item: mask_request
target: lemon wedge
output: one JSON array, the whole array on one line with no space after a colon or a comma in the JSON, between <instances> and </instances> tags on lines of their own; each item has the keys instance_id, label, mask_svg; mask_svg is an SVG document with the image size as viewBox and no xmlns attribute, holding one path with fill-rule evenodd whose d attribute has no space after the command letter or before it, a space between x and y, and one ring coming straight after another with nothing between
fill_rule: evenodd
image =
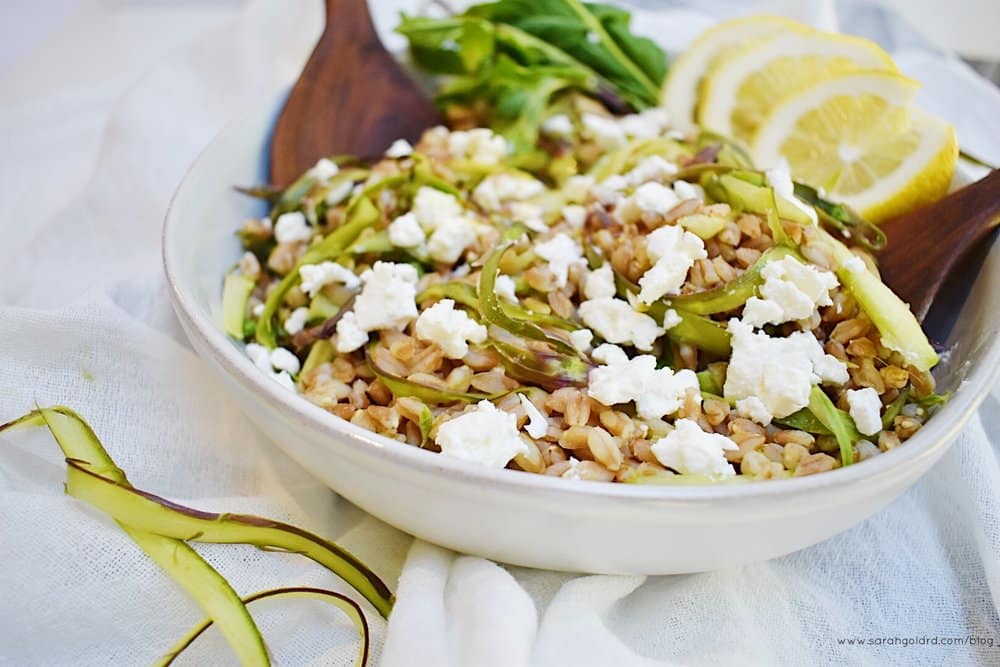
<instances>
[{"instance_id":1,"label":"lemon wedge","mask_svg":"<svg viewBox=\"0 0 1000 667\"><path fill-rule=\"evenodd\" d=\"M799 89L826 78L847 72L863 70L882 70L894 73L898 71L891 58L873 42L859 38L817 31L802 27L791 27L767 39L731 52L719 59L706 75L698 111L698 121L707 129L748 142L762 119L774 105Z\"/></svg>"},{"instance_id":2,"label":"lemon wedge","mask_svg":"<svg viewBox=\"0 0 1000 667\"><path fill-rule=\"evenodd\" d=\"M694 129L699 87L705 74L721 55L733 49L742 47L749 43L775 34L783 30L796 27L801 25L784 17L768 15L757 15L722 22L706 30L671 64L666 82L661 92L661 106L666 109L674 126L685 131Z\"/></svg>"},{"instance_id":3,"label":"lemon wedge","mask_svg":"<svg viewBox=\"0 0 1000 667\"><path fill-rule=\"evenodd\" d=\"M822 189L834 199L844 201L869 220L877 222L937 199L947 192L957 160L958 146L953 128L947 123L912 106L919 84L901 75L882 71L870 71L831 76L786 98L762 120L752 140L751 151L757 164L768 166L787 160L794 178Z\"/></svg>"}]
</instances>

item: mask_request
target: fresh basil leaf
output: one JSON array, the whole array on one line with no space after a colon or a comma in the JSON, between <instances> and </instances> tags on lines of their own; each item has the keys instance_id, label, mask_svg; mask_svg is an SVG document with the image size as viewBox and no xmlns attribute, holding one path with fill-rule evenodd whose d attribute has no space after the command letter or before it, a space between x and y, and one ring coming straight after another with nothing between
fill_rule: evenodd
<instances>
[{"instance_id":1,"label":"fresh basil leaf","mask_svg":"<svg viewBox=\"0 0 1000 667\"><path fill-rule=\"evenodd\" d=\"M434 73L449 74L461 74L475 72L491 60L495 50L493 25L486 21L471 17L458 17L447 19L434 19L404 16L396 30L408 39L412 57L418 65Z\"/></svg>"}]
</instances>

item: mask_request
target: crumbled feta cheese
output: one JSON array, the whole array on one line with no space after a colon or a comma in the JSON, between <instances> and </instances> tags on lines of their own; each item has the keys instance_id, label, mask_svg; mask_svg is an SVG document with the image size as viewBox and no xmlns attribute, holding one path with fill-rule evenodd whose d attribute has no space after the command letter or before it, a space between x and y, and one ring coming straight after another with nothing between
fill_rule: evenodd
<instances>
[{"instance_id":1,"label":"crumbled feta cheese","mask_svg":"<svg viewBox=\"0 0 1000 667\"><path fill-rule=\"evenodd\" d=\"M273 227L272 219L268 216L259 219L260 226L267 231L271 231Z\"/></svg>"},{"instance_id":2,"label":"crumbled feta cheese","mask_svg":"<svg viewBox=\"0 0 1000 667\"><path fill-rule=\"evenodd\" d=\"M336 282L343 283L348 289L353 289L361 285L361 280L352 271L341 265L331 261L324 261L319 264L303 265L299 270L301 281L300 289L312 298L326 285Z\"/></svg>"},{"instance_id":3,"label":"crumbled feta cheese","mask_svg":"<svg viewBox=\"0 0 1000 667\"><path fill-rule=\"evenodd\" d=\"M585 278L583 291L586 299L590 300L594 299L614 297L616 294L616 289L613 271L610 263L605 262L602 266L595 270L589 272Z\"/></svg>"},{"instance_id":4,"label":"crumbled feta cheese","mask_svg":"<svg viewBox=\"0 0 1000 667\"><path fill-rule=\"evenodd\" d=\"M487 210L494 211L500 209L505 202L524 200L532 197L544 191L545 187L542 182L530 176L501 172L485 177L473 191L473 200Z\"/></svg>"},{"instance_id":5,"label":"crumbled feta cheese","mask_svg":"<svg viewBox=\"0 0 1000 667\"><path fill-rule=\"evenodd\" d=\"M521 393L519 397L522 406L529 420L524 428L528 435L536 439L544 437L548 431L549 423L545 415L527 398L525 394Z\"/></svg>"},{"instance_id":6,"label":"crumbled feta cheese","mask_svg":"<svg viewBox=\"0 0 1000 667\"><path fill-rule=\"evenodd\" d=\"M322 158L317 161L313 167L308 170L308 175L314 178L318 181L327 181L339 172L338 166L333 162L327 158Z\"/></svg>"},{"instance_id":7,"label":"crumbled feta cheese","mask_svg":"<svg viewBox=\"0 0 1000 667\"><path fill-rule=\"evenodd\" d=\"M337 322L336 326L337 340L336 349L338 353L348 353L358 349L363 346L368 342L368 332L363 329L358 325L355 313L350 311L345 313Z\"/></svg>"},{"instance_id":8,"label":"crumbled feta cheese","mask_svg":"<svg viewBox=\"0 0 1000 667\"><path fill-rule=\"evenodd\" d=\"M418 275L414 267L408 264L377 261L372 269L363 273L364 287L355 300L354 310L357 326L364 331L372 331L382 329L401 329L418 316L415 300Z\"/></svg>"},{"instance_id":9,"label":"crumbled feta cheese","mask_svg":"<svg viewBox=\"0 0 1000 667\"><path fill-rule=\"evenodd\" d=\"M639 355L630 359L618 351L605 350L603 345L594 351L605 360L605 364L591 370L588 376L588 395L604 405L611 405L634 402L637 414L643 418L658 418L675 413L682 405L689 392L700 402L701 398L697 377L693 371L686 369L676 372L667 367L656 369L656 358L651 355Z\"/></svg>"},{"instance_id":10,"label":"crumbled feta cheese","mask_svg":"<svg viewBox=\"0 0 1000 667\"><path fill-rule=\"evenodd\" d=\"M702 239L678 226L669 225L658 228L647 236L647 254L655 263L639 280L640 289L639 302L649 304L667 294L678 292L686 279L688 272L696 260L706 258L707 254Z\"/></svg>"},{"instance_id":11,"label":"crumbled feta cheese","mask_svg":"<svg viewBox=\"0 0 1000 667\"><path fill-rule=\"evenodd\" d=\"M563 186L563 193L566 197L568 202L572 203L581 204L586 202L590 194L591 188L595 186L595 181L592 176L584 175L576 175L568 178Z\"/></svg>"},{"instance_id":12,"label":"crumbled feta cheese","mask_svg":"<svg viewBox=\"0 0 1000 667\"><path fill-rule=\"evenodd\" d=\"M678 180L673 183L674 192L680 200L696 199L700 201L704 202L705 197L703 188L699 185L690 183L683 180Z\"/></svg>"},{"instance_id":13,"label":"crumbled feta cheese","mask_svg":"<svg viewBox=\"0 0 1000 667\"><path fill-rule=\"evenodd\" d=\"M454 310L455 302L451 299L442 299L421 313L415 324L415 333L418 339L435 343L441 348L445 356L452 359L461 359L469 352L468 342L479 344L484 342L488 336L486 327L476 322L463 310Z\"/></svg>"},{"instance_id":14,"label":"crumbled feta cheese","mask_svg":"<svg viewBox=\"0 0 1000 667\"><path fill-rule=\"evenodd\" d=\"M601 147L607 149L615 148L622 145L627 141L625 132L614 118L605 117L593 114L583 114L582 119L584 136L592 140Z\"/></svg>"},{"instance_id":15,"label":"crumbled feta cheese","mask_svg":"<svg viewBox=\"0 0 1000 667\"><path fill-rule=\"evenodd\" d=\"M769 422L768 415L772 418L783 418L808 405L811 386L820 382L843 384L848 378L846 364L826 353L811 332L797 332L786 338L773 338L762 332L754 333L752 326L732 318L727 329L731 335L732 352L724 386L724 397L735 400L757 397L763 406L753 406L760 422Z\"/></svg>"},{"instance_id":16,"label":"crumbled feta cheese","mask_svg":"<svg viewBox=\"0 0 1000 667\"><path fill-rule=\"evenodd\" d=\"M626 115L619 120L619 124L625 133L632 137L640 139L654 138L661 135L669 123L669 117L665 109L659 108L651 108L636 114Z\"/></svg>"},{"instance_id":17,"label":"crumbled feta cheese","mask_svg":"<svg viewBox=\"0 0 1000 667\"><path fill-rule=\"evenodd\" d=\"M462 207L457 198L452 195L427 186L421 186L413 200L412 212L422 227L428 231L435 229L440 222L459 216L463 213Z\"/></svg>"},{"instance_id":18,"label":"crumbled feta cheese","mask_svg":"<svg viewBox=\"0 0 1000 667\"><path fill-rule=\"evenodd\" d=\"M245 347L245 352L257 368L267 373L271 373L272 369L270 359L270 350L265 346L255 343L248 343Z\"/></svg>"},{"instance_id":19,"label":"crumbled feta cheese","mask_svg":"<svg viewBox=\"0 0 1000 667\"><path fill-rule=\"evenodd\" d=\"M390 242L396 247L405 248L413 248L422 245L426 240L425 234L414 213L411 211L395 218L388 226L388 233Z\"/></svg>"},{"instance_id":20,"label":"crumbled feta cheese","mask_svg":"<svg viewBox=\"0 0 1000 667\"><path fill-rule=\"evenodd\" d=\"M478 229L475 222L464 216L457 216L439 221L428 241L428 250L431 258L438 262L452 264L458 260L467 247L474 242L478 234Z\"/></svg>"},{"instance_id":21,"label":"crumbled feta cheese","mask_svg":"<svg viewBox=\"0 0 1000 667\"><path fill-rule=\"evenodd\" d=\"M574 204L563 207L562 211L562 215L564 219L571 227L576 228L582 227L586 219L587 211L584 206Z\"/></svg>"},{"instance_id":22,"label":"crumbled feta cheese","mask_svg":"<svg viewBox=\"0 0 1000 667\"><path fill-rule=\"evenodd\" d=\"M301 367L299 359L289 350L281 347L278 347L271 351L270 360L271 365L278 371L285 371L291 375L297 374Z\"/></svg>"},{"instance_id":23,"label":"crumbled feta cheese","mask_svg":"<svg viewBox=\"0 0 1000 667\"><path fill-rule=\"evenodd\" d=\"M270 377L283 387L293 392L296 392L296 387L293 378L285 371L281 371L276 373L272 373Z\"/></svg>"},{"instance_id":24,"label":"crumbled feta cheese","mask_svg":"<svg viewBox=\"0 0 1000 667\"><path fill-rule=\"evenodd\" d=\"M448 136L448 149L452 156L459 158L465 158L482 165L493 165L501 161L508 153L507 143L503 137L486 128L477 128L466 131L453 131Z\"/></svg>"},{"instance_id":25,"label":"crumbled feta cheese","mask_svg":"<svg viewBox=\"0 0 1000 667\"><path fill-rule=\"evenodd\" d=\"M794 185L791 178L789 165L786 159L782 158L777 166L771 169L766 170L765 172L768 183L773 189L776 196L781 197L806 214L814 224L818 224L818 218L815 210L811 207L800 201L794 194Z\"/></svg>"},{"instance_id":26,"label":"crumbled feta cheese","mask_svg":"<svg viewBox=\"0 0 1000 667\"><path fill-rule=\"evenodd\" d=\"M624 177L626 181L629 185L636 186L651 181L661 181L666 179L674 174L678 171L678 167L659 156L654 155L643 159L637 166L627 173Z\"/></svg>"},{"instance_id":27,"label":"crumbled feta cheese","mask_svg":"<svg viewBox=\"0 0 1000 667\"><path fill-rule=\"evenodd\" d=\"M608 342L616 344L633 344L638 350L647 351L652 349L653 342L663 333L663 329L649 316L635 311L626 301L607 297L581 302L578 312L585 324Z\"/></svg>"},{"instance_id":28,"label":"crumbled feta cheese","mask_svg":"<svg viewBox=\"0 0 1000 667\"><path fill-rule=\"evenodd\" d=\"M278 217L274 227L274 234L275 240L279 243L289 243L303 241L309 241L313 235L313 230L308 224L303 213L296 211L283 213Z\"/></svg>"},{"instance_id":29,"label":"crumbled feta cheese","mask_svg":"<svg viewBox=\"0 0 1000 667\"><path fill-rule=\"evenodd\" d=\"M265 309L265 303L257 303L252 309L252 313L254 317L260 317L263 313Z\"/></svg>"},{"instance_id":30,"label":"crumbled feta cheese","mask_svg":"<svg viewBox=\"0 0 1000 667\"><path fill-rule=\"evenodd\" d=\"M555 114L545 119L540 127L542 133L551 137L562 138L572 135L574 128L571 119L565 114Z\"/></svg>"},{"instance_id":31,"label":"crumbled feta cheese","mask_svg":"<svg viewBox=\"0 0 1000 667\"><path fill-rule=\"evenodd\" d=\"M852 273L861 273L867 270L865 262L859 256L851 254L853 255L844 261L841 267Z\"/></svg>"},{"instance_id":32,"label":"crumbled feta cheese","mask_svg":"<svg viewBox=\"0 0 1000 667\"><path fill-rule=\"evenodd\" d=\"M751 420L765 426L769 425L773 418L772 414L758 397L754 396L749 397L737 400L735 404L737 415Z\"/></svg>"},{"instance_id":33,"label":"crumbled feta cheese","mask_svg":"<svg viewBox=\"0 0 1000 667\"><path fill-rule=\"evenodd\" d=\"M501 298L513 304L518 304L518 299L516 293L514 280L509 276L501 274L497 276L495 283L495 293Z\"/></svg>"},{"instance_id":34,"label":"crumbled feta cheese","mask_svg":"<svg viewBox=\"0 0 1000 667\"><path fill-rule=\"evenodd\" d=\"M876 390L869 387L858 390L848 389L846 393L846 397L849 407L849 413L860 433L869 436L875 435L882 430L882 424L881 415L882 403Z\"/></svg>"},{"instance_id":35,"label":"crumbled feta cheese","mask_svg":"<svg viewBox=\"0 0 1000 667\"><path fill-rule=\"evenodd\" d=\"M579 351L585 353L589 350L593 340L594 335L593 332L588 329L579 329L569 333L570 339L573 346Z\"/></svg>"},{"instance_id":36,"label":"crumbled feta cheese","mask_svg":"<svg viewBox=\"0 0 1000 667\"><path fill-rule=\"evenodd\" d=\"M385 156L391 159L396 159L406 157L413 153L413 146L406 140L401 138L395 140L385 152Z\"/></svg>"},{"instance_id":37,"label":"crumbled feta cheese","mask_svg":"<svg viewBox=\"0 0 1000 667\"><path fill-rule=\"evenodd\" d=\"M329 206L337 206L350 196L354 188L353 182L349 180L342 180L332 187L327 193L325 197L325 203Z\"/></svg>"},{"instance_id":38,"label":"crumbled feta cheese","mask_svg":"<svg viewBox=\"0 0 1000 667\"><path fill-rule=\"evenodd\" d=\"M641 212L661 215L667 212L679 203L678 197L671 189L656 182L648 182L639 186L632 195L632 199Z\"/></svg>"},{"instance_id":39,"label":"crumbled feta cheese","mask_svg":"<svg viewBox=\"0 0 1000 667\"><path fill-rule=\"evenodd\" d=\"M828 292L839 285L835 274L801 262L791 256L780 259L768 262L760 272L766 281L759 287L760 297L749 297L743 312L743 321L756 327L761 327L767 324L780 324L791 321L805 321L810 319L817 307L831 305L832 301Z\"/></svg>"},{"instance_id":40,"label":"crumbled feta cheese","mask_svg":"<svg viewBox=\"0 0 1000 667\"><path fill-rule=\"evenodd\" d=\"M664 319L662 325L663 330L667 331L680 324L682 320L681 316L677 312L677 311L671 308L666 310L664 314Z\"/></svg>"},{"instance_id":41,"label":"crumbled feta cheese","mask_svg":"<svg viewBox=\"0 0 1000 667\"><path fill-rule=\"evenodd\" d=\"M581 246L565 233L560 233L547 241L535 245L535 253L548 262L550 271L554 274L557 288L563 288L567 282L569 266L582 262L583 258Z\"/></svg>"},{"instance_id":42,"label":"crumbled feta cheese","mask_svg":"<svg viewBox=\"0 0 1000 667\"><path fill-rule=\"evenodd\" d=\"M283 324L283 327L287 333L294 335L302 331L309 316L309 309L304 307L299 307L292 311Z\"/></svg>"},{"instance_id":43,"label":"crumbled feta cheese","mask_svg":"<svg viewBox=\"0 0 1000 667\"><path fill-rule=\"evenodd\" d=\"M468 411L441 424L434 440L444 455L496 468L504 468L516 455L528 453L528 445L521 437L518 431L515 415L498 409L490 401L482 400L474 410Z\"/></svg>"},{"instance_id":44,"label":"crumbled feta cheese","mask_svg":"<svg viewBox=\"0 0 1000 667\"><path fill-rule=\"evenodd\" d=\"M652 454L665 466L683 474L720 475L730 476L735 474L734 467L725 459L725 451L735 451L739 449L738 445L728 437L718 434L704 432L695 420L684 418L677 420L674 430L651 446Z\"/></svg>"},{"instance_id":45,"label":"crumbled feta cheese","mask_svg":"<svg viewBox=\"0 0 1000 667\"><path fill-rule=\"evenodd\" d=\"M505 207L513 221L522 223L532 231L541 232L548 231L549 227L544 220L544 212L541 207L531 203L525 202L511 202Z\"/></svg>"},{"instance_id":46,"label":"crumbled feta cheese","mask_svg":"<svg viewBox=\"0 0 1000 667\"><path fill-rule=\"evenodd\" d=\"M604 343L595 348L591 355L594 360L606 365L622 365L628 363L628 356L622 348L617 345L608 343Z\"/></svg>"}]
</instances>

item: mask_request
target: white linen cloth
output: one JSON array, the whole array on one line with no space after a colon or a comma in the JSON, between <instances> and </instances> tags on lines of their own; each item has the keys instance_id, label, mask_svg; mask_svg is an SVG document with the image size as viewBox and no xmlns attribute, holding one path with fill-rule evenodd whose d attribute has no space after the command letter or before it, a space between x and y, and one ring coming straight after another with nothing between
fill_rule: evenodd
<instances>
[{"instance_id":1,"label":"white linen cloth","mask_svg":"<svg viewBox=\"0 0 1000 667\"><path fill-rule=\"evenodd\" d=\"M187 166L220 127L264 91L295 78L319 33L323 11L319 2L133 2L82 0L73 15L39 47L0 73L0 305L0 422L40 405L61 403L78 408L137 486L198 508L258 513L296 523L344 544L373 566L399 594L389 629L369 607L376 656L387 666L896 664L1000 665L1000 492L996 439L1000 431L1000 401L992 396L936 469L879 515L821 545L772 561L714 573L654 578L567 575L499 565L418 542L360 512L315 481L249 425L190 349L171 312L161 274L158 237L166 203ZM65 466L47 434L37 430L0 437L0 665L143 665L163 653L202 614L109 520L61 493ZM955 61L929 50L905 26L866 4L817 5L806 18L875 36L895 52L903 69L924 82L923 105L956 123L962 144L1000 162L1000 94ZM278 665L348 665L357 649L353 628L338 612L314 603L262 604L256 614ZM346 586L304 559L239 547L198 547L243 594L278 585ZM677 49L713 19L690 9L643 10L639 28ZM234 659L222 640L210 631L180 663L229 665ZM940 637L935 645L851 646L837 638L915 638ZM381 29L391 28L398 2L374 2ZM712 5L717 13L749 10L734 2ZM944 645L955 638L980 638L981 645Z\"/></svg>"}]
</instances>

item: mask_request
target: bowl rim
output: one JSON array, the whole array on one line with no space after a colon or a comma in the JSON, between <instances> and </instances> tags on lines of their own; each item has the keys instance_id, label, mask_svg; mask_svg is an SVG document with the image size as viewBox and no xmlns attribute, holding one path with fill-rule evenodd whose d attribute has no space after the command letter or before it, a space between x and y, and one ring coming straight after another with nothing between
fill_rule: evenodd
<instances>
[{"instance_id":1,"label":"bowl rim","mask_svg":"<svg viewBox=\"0 0 1000 667\"><path fill-rule=\"evenodd\" d=\"M328 437L339 439L351 447L379 450L395 464L405 466L416 472L447 476L454 483L478 483L491 485L608 500L636 499L704 504L737 498L743 501L810 494L835 487L885 479L920 465L927 457L934 458L951 444L1000 376L1000 335L988 339L981 363L971 369L956 388L950 401L903 446L856 464L815 475L743 484L666 485L583 482L516 470L490 468L402 443L362 428L320 408L261 373L215 321L198 306L197 299L181 288L175 251L182 249L178 239L178 201L197 169L219 143L220 138L248 121L253 112L248 110L227 122L191 163L172 196L166 212L161 235L162 259L168 290L176 312L189 336L197 334L225 371L279 411ZM967 175L959 164L955 174Z\"/></svg>"}]
</instances>

